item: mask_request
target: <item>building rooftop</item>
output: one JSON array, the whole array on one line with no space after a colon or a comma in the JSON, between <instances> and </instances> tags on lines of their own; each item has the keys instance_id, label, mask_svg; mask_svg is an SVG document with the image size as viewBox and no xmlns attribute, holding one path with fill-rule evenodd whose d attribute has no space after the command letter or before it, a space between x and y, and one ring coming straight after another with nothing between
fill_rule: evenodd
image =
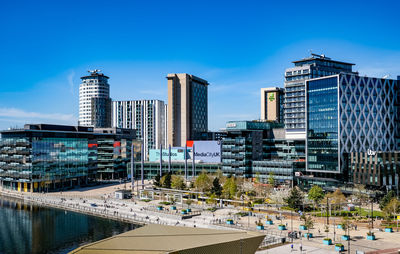
<instances>
[{"instance_id":1,"label":"building rooftop","mask_svg":"<svg viewBox=\"0 0 400 254\"><path fill-rule=\"evenodd\" d=\"M324 56L326 55L311 54L311 56L306 58L304 58L300 60L293 61L292 63L299 63L309 61L316 60L320 60L328 62L343 64L348 65L354 65L356 64L345 62L333 60L331 58Z\"/></svg>"},{"instance_id":2,"label":"building rooftop","mask_svg":"<svg viewBox=\"0 0 400 254\"><path fill-rule=\"evenodd\" d=\"M179 227L159 225L148 225L143 227L90 244L84 246L70 252L80 254L105 253L144 254L179 253L216 253L225 254L236 253L239 248L242 248L243 253L254 253L265 236L259 233L242 231L228 230L220 230L199 228Z\"/></svg>"},{"instance_id":3,"label":"building rooftop","mask_svg":"<svg viewBox=\"0 0 400 254\"><path fill-rule=\"evenodd\" d=\"M172 74L168 74L166 78L168 78L166 79L172 78L176 76L182 76L187 75L192 79L198 82L202 83L206 85L209 85L208 81L193 75L185 73L170 73Z\"/></svg>"}]
</instances>

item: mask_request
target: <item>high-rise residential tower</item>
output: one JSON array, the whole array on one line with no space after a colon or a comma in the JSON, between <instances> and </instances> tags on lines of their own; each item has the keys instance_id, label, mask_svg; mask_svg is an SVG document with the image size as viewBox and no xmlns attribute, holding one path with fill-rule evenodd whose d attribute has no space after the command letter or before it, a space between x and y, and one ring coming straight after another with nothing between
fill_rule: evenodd
<instances>
[{"instance_id":1,"label":"high-rise residential tower","mask_svg":"<svg viewBox=\"0 0 400 254\"><path fill-rule=\"evenodd\" d=\"M284 109L284 90L283 88L275 87L272 87L268 88L261 88L261 113L260 120L275 121L281 123L283 123Z\"/></svg>"},{"instance_id":2,"label":"high-rise residential tower","mask_svg":"<svg viewBox=\"0 0 400 254\"><path fill-rule=\"evenodd\" d=\"M89 71L90 75L81 77L82 81L80 85L79 92L79 125L84 126L90 126L100 128L106 128L111 127L111 107L110 90L108 82L109 77L106 76L96 69L97 70Z\"/></svg>"},{"instance_id":3,"label":"high-rise residential tower","mask_svg":"<svg viewBox=\"0 0 400 254\"><path fill-rule=\"evenodd\" d=\"M286 138L291 139L305 139L306 135L305 128L306 128L305 113L305 81L309 79L343 73L348 73L359 74L352 71L352 66L355 64L332 60L324 55L311 54L311 57L296 61L292 61L296 66L285 70L285 107L284 118Z\"/></svg>"},{"instance_id":4,"label":"high-rise residential tower","mask_svg":"<svg viewBox=\"0 0 400 254\"><path fill-rule=\"evenodd\" d=\"M114 127L121 128L136 129L136 136L138 140L143 139L144 145L144 152L146 158L150 149L159 149L161 144L165 148L167 143L166 138L166 106L163 100L133 100L131 101L112 101L112 126Z\"/></svg>"},{"instance_id":5,"label":"high-rise residential tower","mask_svg":"<svg viewBox=\"0 0 400 254\"><path fill-rule=\"evenodd\" d=\"M187 140L191 140L196 134L196 133L208 131L208 87L209 83L205 80L189 74L184 73L180 74L167 74L168 86L168 145L181 147L185 146Z\"/></svg>"}]
</instances>

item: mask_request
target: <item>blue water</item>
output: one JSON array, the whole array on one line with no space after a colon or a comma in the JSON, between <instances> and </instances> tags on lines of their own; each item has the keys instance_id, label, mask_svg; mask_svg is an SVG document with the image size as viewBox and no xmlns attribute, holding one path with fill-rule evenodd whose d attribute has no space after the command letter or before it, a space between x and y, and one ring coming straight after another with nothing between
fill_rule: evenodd
<instances>
[{"instance_id":1,"label":"blue water","mask_svg":"<svg viewBox=\"0 0 400 254\"><path fill-rule=\"evenodd\" d=\"M83 214L57 209L48 208L30 204L25 204L21 201L4 197L0 197L0 253L66 253L82 245L109 237L138 227L138 225L111 220Z\"/></svg>"}]
</instances>

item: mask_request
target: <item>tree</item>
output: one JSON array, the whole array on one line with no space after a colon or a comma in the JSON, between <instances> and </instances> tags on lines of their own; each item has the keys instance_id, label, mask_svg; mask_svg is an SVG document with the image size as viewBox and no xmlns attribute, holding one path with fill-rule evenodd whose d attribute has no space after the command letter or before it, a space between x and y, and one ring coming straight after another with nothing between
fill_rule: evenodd
<instances>
[{"instance_id":1,"label":"tree","mask_svg":"<svg viewBox=\"0 0 400 254\"><path fill-rule=\"evenodd\" d=\"M160 179L161 181L160 173L158 172L154 179L154 185L157 187L161 187Z\"/></svg>"},{"instance_id":2,"label":"tree","mask_svg":"<svg viewBox=\"0 0 400 254\"><path fill-rule=\"evenodd\" d=\"M313 229L314 224L314 220L313 220L312 216L303 214L300 218L300 219L304 221L303 225L308 228L307 229L308 233L311 233L309 232L312 227Z\"/></svg>"},{"instance_id":3,"label":"tree","mask_svg":"<svg viewBox=\"0 0 400 254\"><path fill-rule=\"evenodd\" d=\"M165 188L169 188L170 190L171 186L171 173L167 173L164 177L163 175L162 182L162 186Z\"/></svg>"},{"instance_id":4,"label":"tree","mask_svg":"<svg viewBox=\"0 0 400 254\"><path fill-rule=\"evenodd\" d=\"M346 231L348 230L348 232L350 231L351 227L351 220L347 217L346 216L341 224L343 232L344 230L344 235L348 236Z\"/></svg>"},{"instance_id":5,"label":"tree","mask_svg":"<svg viewBox=\"0 0 400 254\"><path fill-rule=\"evenodd\" d=\"M309 190L308 195L308 199L312 200L314 203L314 207L316 207L319 203L323 199L325 195L322 188L317 185L313 185L311 189Z\"/></svg>"},{"instance_id":6,"label":"tree","mask_svg":"<svg viewBox=\"0 0 400 254\"><path fill-rule=\"evenodd\" d=\"M202 171L197 177L195 181L195 185L196 189L202 192L204 192L210 190L211 186L211 180L206 171Z\"/></svg>"},{"instance_id":7,"label":"tree","mask_svg":"<svg viewBox=\"0 0 400 254\"><path fill-rule=\"evenodd\" d=\"M211 192L211 193L217 195L215 196L220 197L222 194L222 188L218 177L215 177L213 181Z\"/></svg>"},{"instance_id":8,"label":"tree","mask_svg":"<svg viewBox=\"0 0 400 254\"><path fill-rule=\"evenodd\" d=\"M211 194L210 196L206 201L206 203L213 205L214 208L217 202L217 198L215 194Z\"/></svg>"},{"instance_id":9,"label":"tree","mask_svg":"<svg viewBox=\"0 0 400 254\"><path fill-rule=\"evenodd\" d=\"M323 203L327 203L328 200L328 203L332 204L333 210L335 210L340 209L343 203L346 202L346 199L344 195L338 187L333 193L329 193L326 195L325 196Z\"/></svg>"},{"instance_id":10,"label":"tree","mask_svg":"<svg viewBox=\"0 0 400 254\"><path fill-rule=\"evenodd\" d=\"M172 178L171 187L174 189L182 190L185 189L186 185L185 186L184 180L181 176L177 175L173 175Z\"/></svg>"},{"instance_id":11,"label":"tree","mask_svg":"<svg viewBox=\"0 0 400 254\"><path fill-rule=\"evenodd\" d=\"M389 221L390 220L392 216L399 212L400 210L400 201L396 198L395 197L391 199L384 208L383 210L386 214Z\"/></svg>"},{"instance_id":12,"label":"tree","mask_svg":"<svg viewBox=\"0 0 400 254\"><path fill-rule=\"evenodd\" d=\"M223 192L224 197L230 199L236 195L237 191L237 185L234 177L231 177L227 179L223 187L222 194Z\"/></svg>"},{"instance_id":13,"label":"tree","mask_svg":"<svg viewBox=\"0 0 400 254\"><path fill-rule=\"evenodd\" d=\"M368 196L365 192L365 186L361 184L355 184L354 186L357 190L354 195L359 203L359 214L361 217L361 209L362 203L368 200Z\"/></svg>"},{"instance_id":14,"label":"tree","mask_svg":"<svg viewBox=\"0 0 400 254\"><path fill-rule=\"evenodd\" d=\"M303 201L303 195L297 186L293 188L292 188L287 198L284 198L284 200L290 208L298 210L302 207Z\"/></svg>"},{"instance_id":15,"label":"tree","mask_svg":"<svg viewBox=\"0 0 400 254\"><path fill-rule=\"evenodd\" d=\"M396 197L396 193L392 190L388 192L382 199L379 206L381 210L383 210L391 200L395 197Z\"/></svg>"},{"instance_id":16,"label":"tree","mask_svg":"<svg viewBox=\"0 0 400 254\"><path fill-rule=\"evenodd\" d=\"M261 176L260 172L257 172L256 175L255 179L255 183L260 183L261 181L261 179L260 174Z\"/></svg>"},{"instance_id":17,"label":"tree","mask_svg":"<svg viewBox=\"0 0 400 254\"><path fill-rule=\"evenodd\" d=\"M268 178L268 183L273 186L275 185L274 173L272 172L270 172Z\"/></svg>"},{"instance_id":18,"label":"tree","mask_svg":"<svg viewBox=\"0 0 400 254\"><path fill-rule=\"evenodd\" d=\"M215 172L215 176L220 179L223 177L223 171L220 169L219 169Z\"/></svg>"}]
</instances>

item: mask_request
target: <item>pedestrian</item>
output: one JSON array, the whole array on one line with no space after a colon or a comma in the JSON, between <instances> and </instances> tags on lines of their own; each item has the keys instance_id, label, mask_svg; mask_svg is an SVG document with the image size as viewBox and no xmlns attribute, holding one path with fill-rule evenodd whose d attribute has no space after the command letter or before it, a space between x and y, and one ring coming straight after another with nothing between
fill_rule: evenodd
<instances>
[{"instance_id":1,"label":"pedestrian","mask_svg":"<svg viewBox=\"0 0 400 254\"><path fill-rule=\"evenodd\" d=\"M295 245L291 244L291 253L293 250L294 246Z\"/></svg>"},{"instance_id":2,"label":"pedestrian","mask_svg":"<svg viewBox=\"0 0 400 254\"><path fill-rule=\"evenodd\" d=\"M299 248L300 252L302 252L302 246L301 244Z\"/></svg>"},{"instance_id":3,"label":"pedestrian","mask_svg":"<svg viewBox=\"0 0 400 254\"><path fill-rule=\"evenodd\" d=\"M309 240L310 235L308 233L307 236L307 240Z\"/></svg>"}]
</instances>

